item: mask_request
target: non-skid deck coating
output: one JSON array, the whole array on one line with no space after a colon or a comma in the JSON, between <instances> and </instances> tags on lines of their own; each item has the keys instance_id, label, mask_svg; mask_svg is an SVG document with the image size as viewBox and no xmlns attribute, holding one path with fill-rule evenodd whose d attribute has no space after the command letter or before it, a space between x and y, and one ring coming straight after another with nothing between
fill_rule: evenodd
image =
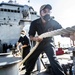
<instances>
[{"instance_id":1,"label":"non-skid deck coating","mask_svg":"<svg viewBox=\"0 0 75 75\"><path fill-rule=\"evenodd\" d=\"M31 75L53 75L49 73L46 73L45 71L43 72L39 72L41 73L37 72L31 73ZM25 74L21 74L19 75L23 75Z\"/></svg>"},{"instance_id":2,"label":"non-skid deck coating","mask_svg":"<svg viewBox=\"0 0 75 75\"><path fill-rule=\"evenodd\" d=\"M58 60L60 62L60 64L67 64L67 63L72 63L73 62L73 60L71 60L71 58L70 58L72 56L72 53L68 54L59 55L57 56ZM49 73L49 74L45 71L46 69L44 68L44 65L41 63L41 68L43 68L41 69L41 72L37 72L36 70L35 72L31 73L31 75L53 75ZM25 70L24 71L21 71L20 75L24 75L25 74ZM42 59L45 62L48 61L46 58ZM44 69L45 69L45 70Z\"/></svg>"}]
</instances>

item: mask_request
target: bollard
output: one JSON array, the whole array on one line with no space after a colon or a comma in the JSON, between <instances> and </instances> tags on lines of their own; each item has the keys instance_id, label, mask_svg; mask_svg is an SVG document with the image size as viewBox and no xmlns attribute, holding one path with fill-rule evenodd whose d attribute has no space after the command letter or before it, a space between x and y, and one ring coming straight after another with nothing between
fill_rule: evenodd
<instances>
[{"instance_id":1,"label":"bollard","mask_svg":"<svg viewBox=\"0 0 75 75\"><path fill-rule=\"evenodd\" d=\"M1 56L0 59L0 75L19 75L19 68L18 64L21 60L21 58L19 57L9 57Z\"/></svg>"}]
</instances>

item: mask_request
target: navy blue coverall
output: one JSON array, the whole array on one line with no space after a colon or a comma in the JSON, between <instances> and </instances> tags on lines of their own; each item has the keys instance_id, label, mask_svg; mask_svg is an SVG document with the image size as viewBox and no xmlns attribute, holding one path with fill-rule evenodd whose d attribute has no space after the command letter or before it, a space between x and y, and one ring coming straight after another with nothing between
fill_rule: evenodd
<instances>
[{"instance_id":1,"label":"navy blue coverall","mask_svg":"<svg viewBox=\"0 0 75 75\"><path fill-rule=\"evenodd\" d=\"M50 62L54 75L65 75L63 71L63 70L59 64L59 62L58 62L54 52L53 38L51 37L50 37L43 39L43 40L36 49L30 57L28 58L26 66L27 68L27 72L31 72L33 70L37 59L41 52L42 54L43 50L46 54ZM52 19L49 21L44 25L43 24L41 20L41 18L37 19L31 22L29 33L29 36L33 36L34 37L37 31L38 36L39 35L41 35L43 33L54 30L62 28L62 26L56 21Z\"/></svg>"}]
</instances>

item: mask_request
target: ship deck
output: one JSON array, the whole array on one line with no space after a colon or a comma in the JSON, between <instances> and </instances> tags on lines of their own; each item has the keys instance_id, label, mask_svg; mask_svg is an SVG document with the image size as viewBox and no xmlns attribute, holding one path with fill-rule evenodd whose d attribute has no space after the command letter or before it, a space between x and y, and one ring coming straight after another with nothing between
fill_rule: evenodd
<instances>
[{"instance_id":1,"label":"ship deck","mask_svg":"<svg viewBox=\"0 0 75 75\"><path fill-rule=\"evenodd\" d=\"M47 71L47 67L48 69L47 65L48 67L50 63L49 62L47 57L45 53L43 54L44 56L42 58L42 53L39 58L40 62L37 62L35 65L35 67L31 74L31 75L52 75L50 73L48 74ZM58 60L60 64L64 64L73 63L73 59L71 58L72 56L72 52L66 51L65 49L65 53L61 55L57 55ZM22 64L19 68L18 66L19 70L19 75L24 75L26 71L24 68L24 70L20 70L24 67L23 66ZM11 60L12 56L13 55L9 55L9 53L4 53L6 54L0 54L1 56L6 57L8 57L9 59L9 56ZM7 61L8 63L8 60L3 60L3 61ZM39 64L38 66L36 65ZM7 58L3 58L5 59ZM2 60L0 61L2 62ZM4 55L6 56L3 56ZM9 67L8 66L8 68L9 68Z\"/></svg>"},{"instance_id":2,"label":"ship deck","mask_svg":"<svg viewBox=\"0 0 75 75\"><path fill-rule=\"evenodd\" d=\"M42 58L43 63L41 61L41 67L40 71L41 72L37 71L37 65L35 65L35 67L32 73L30 74L33 75L51 75L53 74L48 74L46 71L46 69L43 64L44 64L47 62L48 64L48 58L44 57L46 58ZM73 63L73 60L71 59L72 55L72 52L70 52L66 51L69 52L62 55L57 55L58 60L60 64L64 64ZM24 75L25 74L25 70L21 70L23 71L20 71L20 75Z\"/></svg>"},{"instance_id":3,"label":"ship deck","mask_svg":"<svg viewBox=\"0 0 75 75\"><path fill-rule=\"evenodd\" d=\"M51 75L53 74L49 74L44 71L44 72L37 73L35 72L36 73L31 73L31 75ZM23 75L25 74L21 74L19 75Z\"/></svg>"}]
</instances>

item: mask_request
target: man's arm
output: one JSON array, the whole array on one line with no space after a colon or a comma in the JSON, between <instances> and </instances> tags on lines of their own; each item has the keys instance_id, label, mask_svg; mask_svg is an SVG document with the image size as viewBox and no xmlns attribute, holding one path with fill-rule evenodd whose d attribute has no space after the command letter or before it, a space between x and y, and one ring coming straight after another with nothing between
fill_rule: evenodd
<instances>
[{"instance_id":1,"label":"man's arm","mask_svg":"<svg viewBox=\"0 0 75 75\"><path fill-rule=\"evenodd\" d=\"M22 45L21 48L22 49L28 46L29 45Z\"/></svg>"},{"instance_id":2,"label":"man's arm","mask_svg":"<svg viewBox=\"0 0 75 75\"><path fill-rule=\"evenodd\" d=\"M16 46L17 50L20 50L19 47L21 44L20 42L17 42L17 48Z\"/></svg>"},{"instance_id":3,"label":"man's arm","mask_svg":"<svg viewBox=\"0 0 75 75\"><path fill-rule=\"evenodd\" d=\"M44 38L39 38L37 35L36 37L30 36L30 40L33 41L41 42L43 39Z\"/></svg>"},{"instance_id":4,"label":"man's arm","mask_svg":"<svg viewBox=\"0 0 75 75\"><path fill-rule=\"evenodd\" d=\"M75 41L75 32L70 34L70 39L73 41Z\"/></svg>"},{"instance_id":5,"label":"man's arm","mask_svg":"<svg viewBox=\"0 0 75 75\"><path fill-rule=\"evenodd\" d=\"M70 34L62 34L61 37L70 37Z\"/></svg>"}]
</instances>

